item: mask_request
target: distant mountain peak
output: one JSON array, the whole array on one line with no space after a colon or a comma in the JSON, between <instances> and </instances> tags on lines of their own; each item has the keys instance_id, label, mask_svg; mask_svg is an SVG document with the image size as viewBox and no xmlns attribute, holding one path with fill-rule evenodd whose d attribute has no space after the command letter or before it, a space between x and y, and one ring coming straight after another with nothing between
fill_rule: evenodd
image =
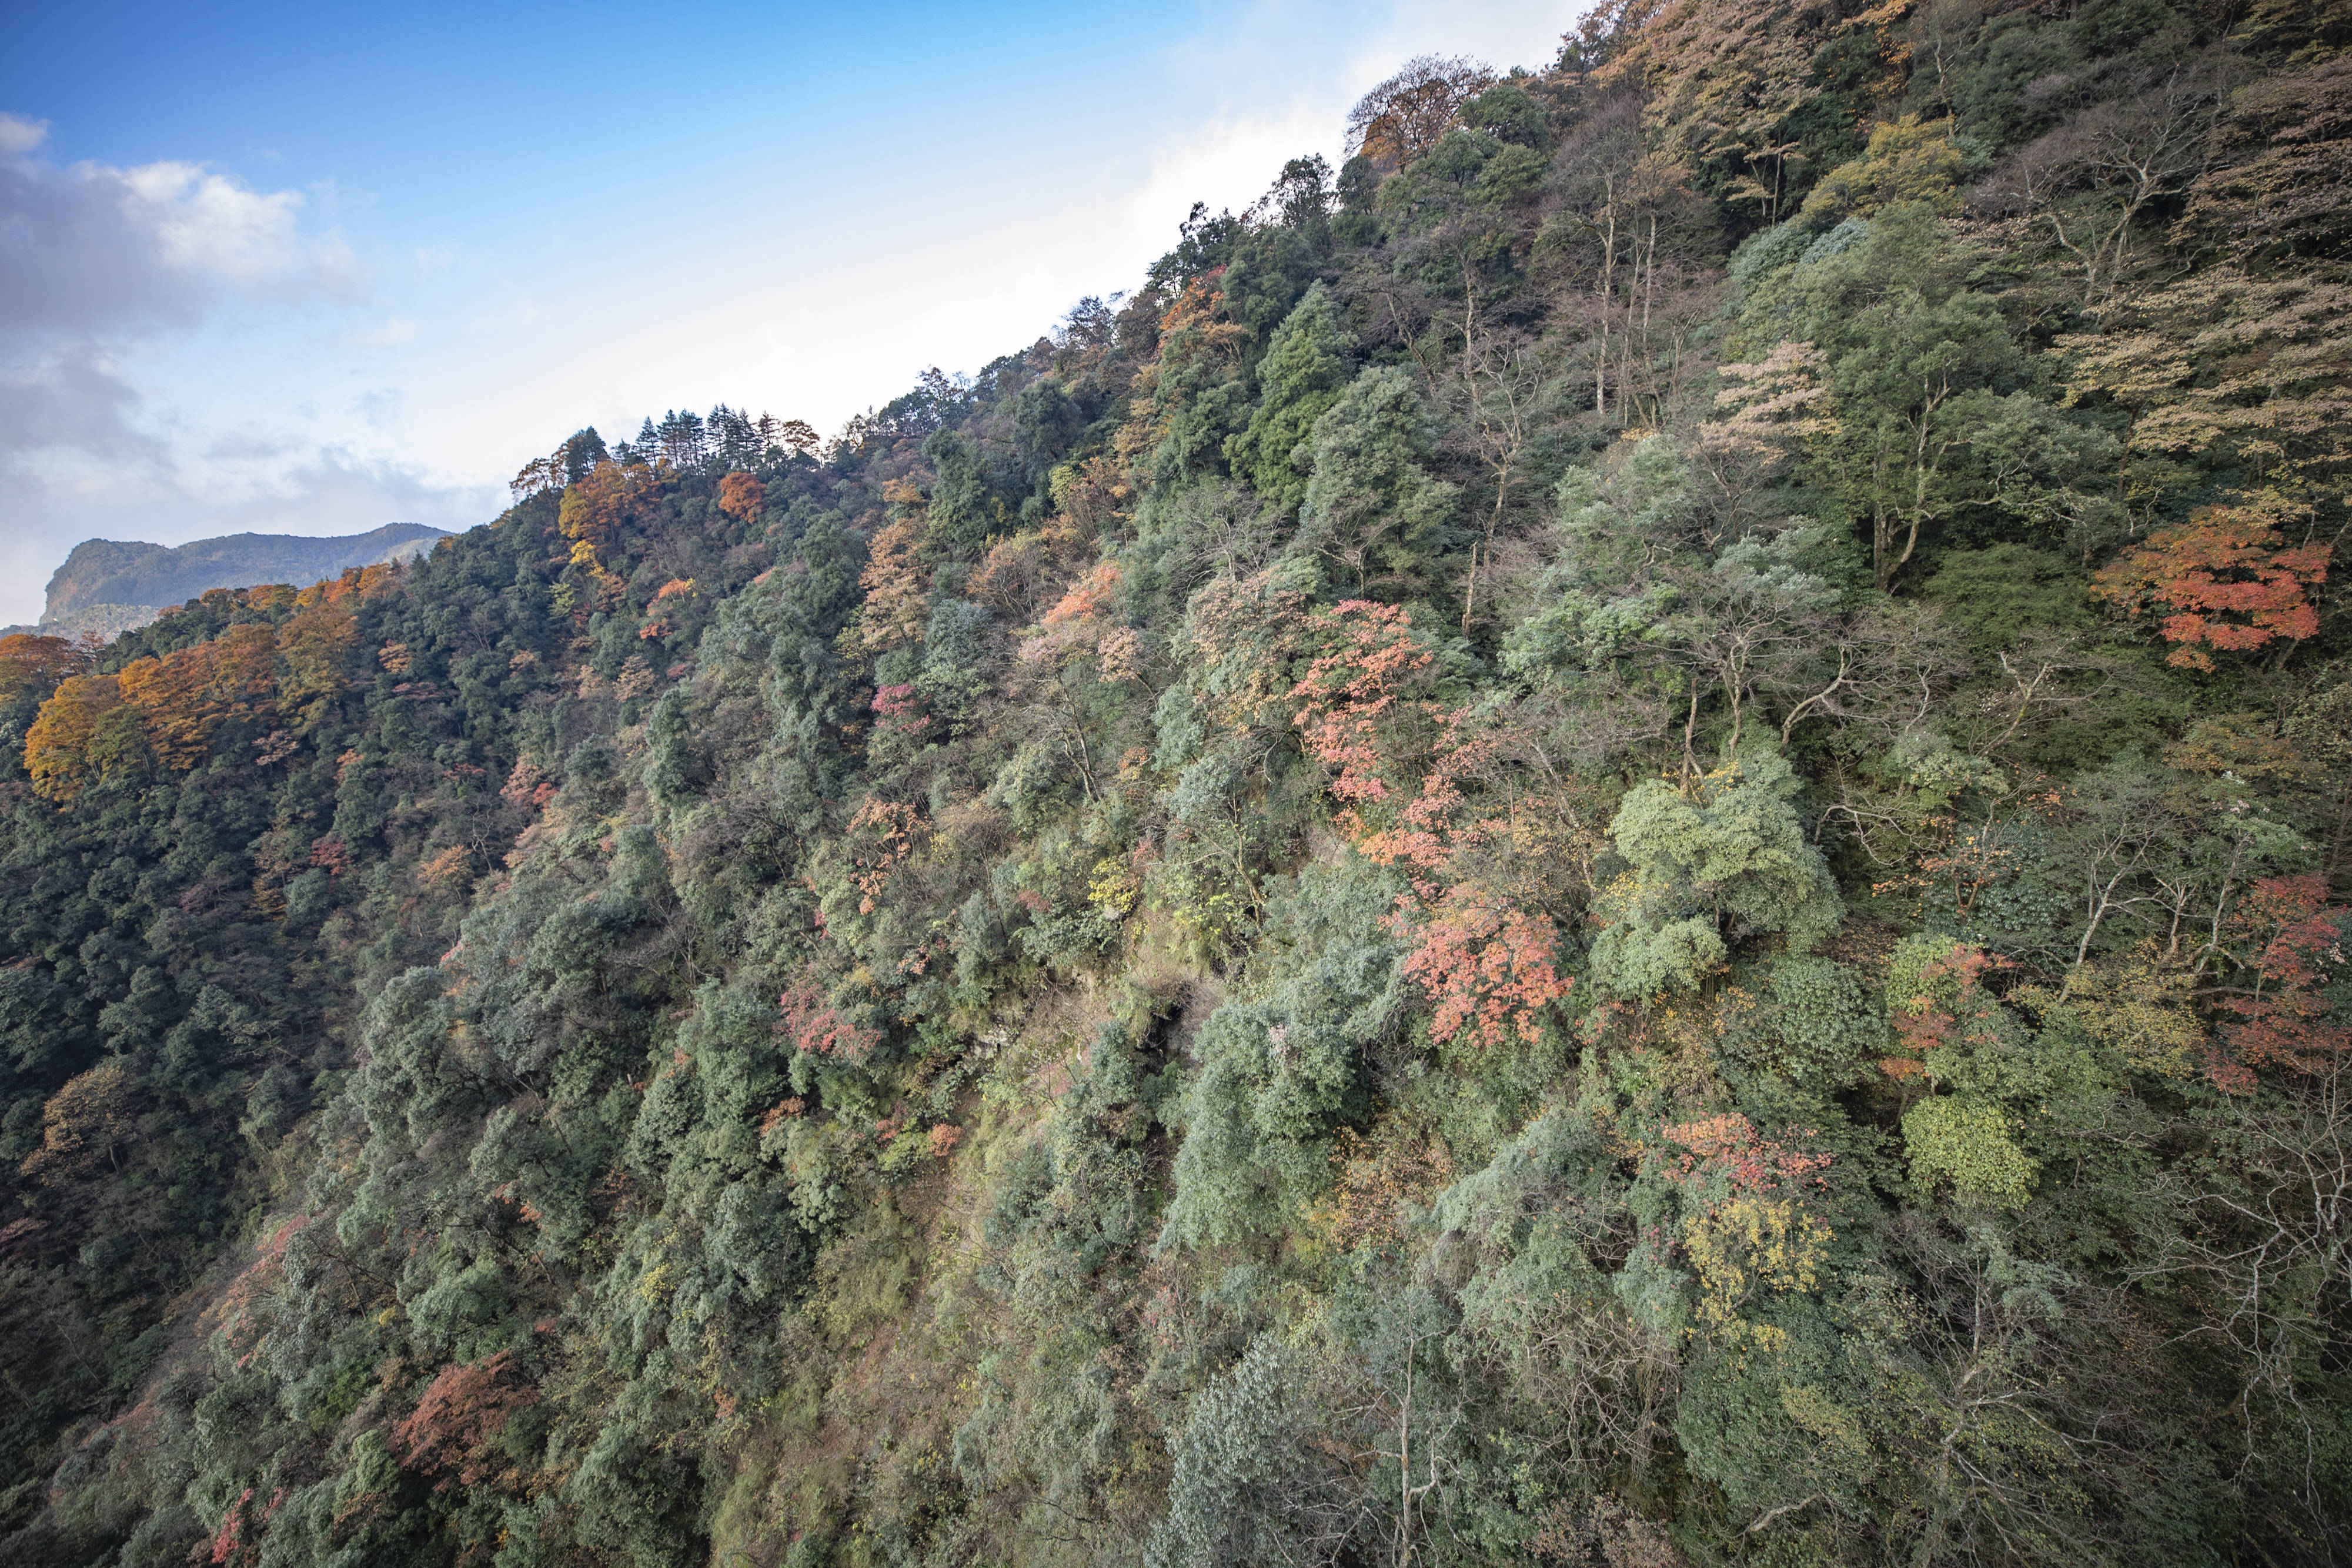
<instances>
[{"instance_id":1,"label":"distant mountain peak","mask_svg":"<svg viewBox=\"0 0 2352 1568\"><path fill-rule=\"evenodd\" d=\"M47 584L42 630L107 637L152 620L163 612L215 588L241 588L272 582L307 584L352 569L419 554L448 533L419 523L393 523L356 535L329 538L246 533L200 539L173 548L142 542L91 539L76 546Z\"/></svg>"}]
</instances>

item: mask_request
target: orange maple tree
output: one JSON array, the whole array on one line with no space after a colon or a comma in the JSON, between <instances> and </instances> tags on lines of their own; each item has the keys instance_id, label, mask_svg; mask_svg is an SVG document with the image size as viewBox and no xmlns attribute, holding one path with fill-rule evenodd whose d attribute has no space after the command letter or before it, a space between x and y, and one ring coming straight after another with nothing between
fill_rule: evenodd
<instances>
[{"instance_id":1,"label":"orange maple tree","mask_svg":"<svg viewBox=\"0 0 2352 1568\"><path fill-rule=\"evenodd\" d=\"M1335 771L1330 792L1344 803L1339 824L1355 838L1370 832L1361 809L1386 801L1398 789L1396 751L1382 732L1403 714L1400 706L1412 679L1433 663L1434 655L1416 635L1404 608L1352 599L1315 612L1309 617L1309 635L1323 645L1290 691L1298 706L1294 716L1307 755Z\"/></svg>"},{"instance_id":2,"label":"orange maple tree","mask_svg":"<svg viewBox=\"0 0 2352 1568\"><path fill-rule=\"evenodd\" d=\"M738 471L730 473L721 479L716 501L720 510L745 522L756 520L765 508L765 490L761 481L750 472Z\"/></svg>"},{"instance_id":3,"label":"orange maple tree","mask_svg":"<svg viewBox=\"0 0 2352 1568\"><path fill-rule=\"evenodd\" d=\"M599 554L616 536L634 512L659 486L657 471L640 465L608 463L597 465L579 482L566 488L559 508L559 531L572 542L571 561L602 574Z\"/></svg>"},{"instance_id":4,"label":"orange maple tree","mask_svg":"<svg viewBox=\"0 0 2352 1568\"><path fill-rule=\"evenodd\" d=\"M861 893L860 914L873 914L891 877L929 835L929 825L922 820L919 808L913 803L884 801L869 798L860 805L846 825L853 842L853 879Z\"/></svg>"},{"instance_id":5,"label":"orange maple tree","mask_svg":"<svg viewBox=\"0 0 2352 1568\"><path fill-rule=\"evenodd\" d=\"M921 640L929 612L929 576L918 554L924 520L919 509L877 530L869 544L869 559L858 580L865 595L855 635L866 652L877 653Z\"/></svg>"},{"instance_id":6,"label":"orange maple tree","mask_svg":"<svg viewBox=\"0 0 2352 1568\"><path fill-rule=\"evenodd\" d=\"M299 727L310 727L323 716L326 701L343 686L343 662L358 639L357 603L364 596L362 570L354 569L335 579L315 584L298 594L295 612L280 625L278 636L281 692Z\"/></svg>"},{"instance_id":7,"label":"orange maple tree","mask_svg":"<svg viewBox=\"0 0 2352 1568\"><path fill-rule=\"evenodd\" d=\"M121 697L138 710L156 762L166 768L184 772L205 758L213 736L222 723L260 710L274 695L278 635L266 624L249 623L230 628L216 639L161 655L132 661L118 675Z\"/></svg>"},{"instance_id":8,"label":"orange maple tree","mask_svg":"<svg viewBox=\"0 0 2352 1568\"><path fill-rule=\"evenodd\" d=\"M1575 982L1557 971L1559 930L1548 915L1516 907L1509 897L1465 882L1435 890L1410 917L1403 907L1393 919L1411 929L1414 944L1402 963L1403 974L1419 983L1435 1004L1431 1025L1433 1038L1450 1042L1465 1040L1486 1051L1507 1045L1514 1036L1531 1045L1541 1040L1546 1009L1567 996Z\"/></svg>"},{"instance_id":9,"label":"orange maple tree","mask_svg":"<svg viewBox=\"0 0 2352 1568\"><path fill-rule=\"evenodd\" d=\"M2268 492L2237 505L2203 507L2186 524L2160 531L2097 573L2091 591L2136 616L2151 608L2165 614L2158 630L2167 641L2178 644L2167 661L2177 667L2210 670L2214 666L2207 649L2248 652L2281 640L2301 641L2318 632L2318 616L2306 591L2324 582L2333 547L2323 544L2288 545L2282 528L2294 508L2284 497Z\"/></svg>"},{"instance_id":10,"label":"orange maple tree","mask_svg":"<svg viewBox=\"0 0 2352 1568\"><path fill-rule=\"evenodd\" d=\"M1117 563L1105 560L1087 571L1043 615L1036 632L1021 640L1016 654L1025 664L1056 669L1090 662L1102 680L1114 683L1139 677L1144 651L1138 632L1118 623L1116 615L1121 574Z\"/></svg>"},{"instance_id":11,"label":"orange maple tree","mask_svg":"<svg viewBox=\"0 0 2352 1568\"><path fill-rule=\"evenodd\" d=\"M110 1170L120 1171L121 1149L135 1137L137 1130L132 1113L136 1087L122 1059L112 1058L67 1082L42 1107L43 1142L21 1165L23 1176L47 1180L76 1173L103 1158Z\"/></svg>"},{"instance_id":12,"label":"orange maple tree","mask_svg":"<svg viewBox=\"0 0 2352 1568\"><path fill-rule=\"evenodd\" d=\"M60 804L68 803L85 789L107 775L98 745L102 727L122 702L117 677L101 674L67 677L42 707L26 735L24 763L37 793Z\"/></svg>"},{"instance_id":13,"label":"orange maple tree","mask_svg":"<svg viewBox=\"0 0 2352 1568\"><path fill-rule=\"evenodd\" d=\"M1897 1040L1895 1051L1876 1063L1883 1074L1901 1084L1927 1077L1927 1057L1930 1051L1963 1040L1988 1042L1998 1038L2001 1006L1981 984L1984 974L2003 966L2004 961L1976 947L1956 944L1945 956L1928 961L1919 969L1917 993L1898 999L1888 1019Z\"/></svg>"}]
</instances>

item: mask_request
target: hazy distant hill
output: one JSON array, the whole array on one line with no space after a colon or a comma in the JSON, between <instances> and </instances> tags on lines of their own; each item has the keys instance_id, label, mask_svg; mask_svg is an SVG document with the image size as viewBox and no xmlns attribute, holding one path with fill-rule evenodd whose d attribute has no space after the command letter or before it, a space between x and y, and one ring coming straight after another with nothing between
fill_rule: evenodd
<instances>
[{"instance_id":1,"label":"hazy distant hill","mask_svg":"<svg viewBox=\"0 0 2352 1568\"><path fill-rule=\"evenodd\" d=\"M446 532L418 524L394 523L358 535L332 538L240 534L199 540L177 547L94 539L78 545L48 582L43 630L107 636L153 619L162 608L178 605L209 589L243 587L269 582L307 584L349 569L403 558L426 549Z\"/></svg>"}]
</instances>

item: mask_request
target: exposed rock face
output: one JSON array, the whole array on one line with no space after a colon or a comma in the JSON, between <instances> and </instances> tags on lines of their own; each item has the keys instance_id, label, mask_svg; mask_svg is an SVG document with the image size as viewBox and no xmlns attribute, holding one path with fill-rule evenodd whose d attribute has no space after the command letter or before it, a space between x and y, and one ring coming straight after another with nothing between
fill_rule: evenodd
<instances>
[{"instance_id":1,"label":"exposed rock face","mask_svg":"<svg viewBox=\"0 0 2352 1568\"><path fill-rule=\"evenodd\" d=\"M394 523L362 534L334 538L240 534L199 540L177 547L94 539L78 545L48 582L42 630L107 637L153 620L159 612L214 588L239 588L271 582L307 584L350 569L400 559L426 550L446 533L424 525Z\"/></svg>"}]
</instances>

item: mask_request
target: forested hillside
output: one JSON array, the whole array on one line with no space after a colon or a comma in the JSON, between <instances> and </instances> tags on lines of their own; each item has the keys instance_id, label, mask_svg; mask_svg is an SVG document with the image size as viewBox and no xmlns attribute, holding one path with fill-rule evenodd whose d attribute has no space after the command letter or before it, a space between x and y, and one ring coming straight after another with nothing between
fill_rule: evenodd
<instances>
[{"instance_id":1,"label":"forested hillside","mask_svg":"<svg viewBox=\"0 0 2352 1568\"><path fill-rule=\"evenodd\" d=\"M1602 11L1533 73L1419 59L1358 108L1343 166L1294 161L1245 214L1193 213L1150 275L969 377L939 373L834 437L725 408L569 440L519 476L510 510L412 563L205 596L99 652L28 636L2 641L0 1557L13 1563L418 1564L2329 1563L2352 1553L2352 647L2338 564L2352 481L2352 9L2343 3L1666 0Z\"/></svg>"}]
</instances>

